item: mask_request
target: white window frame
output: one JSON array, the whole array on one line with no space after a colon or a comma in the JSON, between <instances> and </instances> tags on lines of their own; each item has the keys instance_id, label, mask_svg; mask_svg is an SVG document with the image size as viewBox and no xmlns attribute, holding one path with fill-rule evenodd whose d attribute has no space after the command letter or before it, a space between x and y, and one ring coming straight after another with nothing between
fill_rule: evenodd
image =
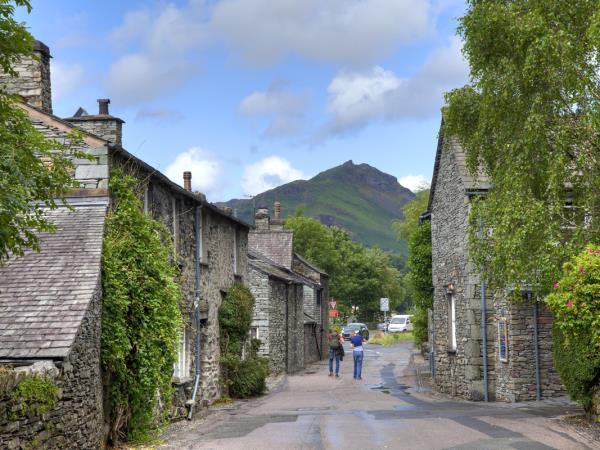
<instances>
[{"instance_id":1,"label":"white window frame","mask_svg":"<svg viewBox=\"0 0 600 450\"><path fill-rule=\"evenodd\" d=\"M501 318L498 322L498 354L500 362L508 362L509 356L508 330L508 323L506 318ZM504 338L504 356L502 350L502 341Z\"/></svg>"},{"instance_id":2,"label":"white window frame","mask_svg":"<svg viewBox=\"0 0 600 450\"><path fill-rule=\"evenodd\" d=\"M259 327L257 326L252 326L250 329L250 338L253 339L260 339L260 334ZM255 331L255 336L253 336L253 334Z\"/></svg>"},{"instance_id":3,"label":"white window frame","mask_svg":"<svg viewBox=\"0 0 600 450\"><path fill-rule=\"evenodd\" d=\"M448 327L449 336L448 341L448 346L449 350L453 351L457 350L456 322L456 303L454 294L449 294Z\"/></svg>"},{"instance_id":4,"label":"white window frame","mask_svg":"<svg viewBox=\"0 0 600 450\"><path fill-rule=\"evenodd\" d=\"M174 376L180 378L184 378L188 377L187 359L186 350L186 335L185 330L182 330L179 335L179 339L177 345L177 360L174 365Z\"/></svg>"}]
</instances>

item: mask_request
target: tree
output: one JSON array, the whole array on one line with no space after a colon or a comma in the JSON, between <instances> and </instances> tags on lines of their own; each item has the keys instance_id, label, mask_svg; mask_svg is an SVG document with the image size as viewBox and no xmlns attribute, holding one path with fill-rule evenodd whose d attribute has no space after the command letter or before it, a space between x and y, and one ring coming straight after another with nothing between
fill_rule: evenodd
<instances>
[{"instance_id":1,"label":"tree","mask_svg":"<svg viewBox=\"0 0 600 450\"><path fill-rule=\"evenodd\" d=\"M28 248L39 250L38 232L53 231L54 227L45 217L44 208L54 209L70 188L77 187L78 183L71 178L72 163L70 158L75 155L82 156L80 152L73 151L72 146L46 139L43 134L35 129L25 114L16 104L15 98L0 90L0 264L6 261L11 254L20 255ZM33 38L27 30L25 24L16 22L13 17L16 7L25 7L29 12L31 8L29 0L0 0L0 68L6 73L12 76L18 76L12 67L20 58L33 56Z\"/></svg>"},{"instance_id":2,"label":"tree","mask_svg":"<svg viewBox=\"0 0 600 450\"><path fill-rule=\"evenodd\" d=\"M430 190L426 189L418 192L413 200L403 207L404 220L394 222L394 229L398 232L398 237L407 241L408 247L408 257L407 266L409 271L403 280L415 308L414 321L414 336L417 343L424 342L427 338L427 310L432 307L433 302L432 285L432 256L431 233L431 221L420 222L420 215L427 210Z\"/></svg>"},{"instance_id":3,"label":"tree","mask_svg":"<svg viewBox=\"0 0 600 450\"><path fill-rule=\"evenodd\" d=\"M390 297L391 308L399 306L403 298L400 272L396 269L391 255L376 248L367 248L351 239L347 232L337 227L327 227L316 220L300 213L286 219L285 228L294 231L294 250L329 274L330 278L330 295L340 302L340 311L358 310L358 317L369 322L379 310L379 298Z\"/></svg>"},{"instance_id":4,"label":"tree","mask_svg":"<svg viewBox=\"0 0 600 450\"><path fill-rule=\"evenodd\" d=\"M486 173L493 187L484 200L476 201L471 214L470 253L477 265L485 265L486 278L495 287L513 286L516 292L525 284L535 287L542 294L548 292L564 261L583 248L586 242L597 241L600 233L600 161L597 156L600 149L600 60L598 56L600 40L600 3L596 0L550 1L544 0L469 0L466 15L460 19L459 33L464 40L464 53L471 66L471 84L447 94L443 133L449 138L457 138L466 151L468 165L472 174ZM484 240L478 230L481 224L488 231Z\"/></svg>"}]
</instances>

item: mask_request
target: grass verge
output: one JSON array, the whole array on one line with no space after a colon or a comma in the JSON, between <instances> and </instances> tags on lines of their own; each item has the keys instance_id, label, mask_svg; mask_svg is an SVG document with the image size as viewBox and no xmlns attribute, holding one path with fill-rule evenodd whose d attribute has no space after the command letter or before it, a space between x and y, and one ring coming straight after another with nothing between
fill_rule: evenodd
<instances>
[{"instance_id":1,"label":"grass verge","mask_svg":"<svg viewBox=\"0 0 600 450\"><path fill-rule=\"evenodd\" d=\"M371 344L387 346L390 346L396 343L406 341L413 341L413 336L412 332L396 333L387 333L379 332L367 342Z\"/></svg>"}]
</instances>

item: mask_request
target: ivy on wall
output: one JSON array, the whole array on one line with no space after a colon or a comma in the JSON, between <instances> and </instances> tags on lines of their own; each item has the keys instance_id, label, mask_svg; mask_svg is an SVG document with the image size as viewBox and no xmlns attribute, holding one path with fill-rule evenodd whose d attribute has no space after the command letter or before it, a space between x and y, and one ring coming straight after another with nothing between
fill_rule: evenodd
<instances>
[{"instance_id":1,"label":"ivy on wall","mask_svg":"<svg viewBox=\"0 0 600 450\"><path fill-rule=\"evenodd\" d=\"M181 294L176 281L177 272L170 259L172 252L171 238L165 226L143 212L141 202L136 192L137 179L115 170L110 176L111 209L107 217L103 253L103 296L101 352L103 369L108 383L108 393L111 409L109 417L110 427L110 439L113 444L125 439L136 441L146 441L166 420L172 396L171 383L174 363L176 359L176 345L181 327L181 314L178 306Z\"/></svg>"},{"instance_id":2,"label":"ivy on wall","mask_svg":"<svg viewBox=\"0 0 600 450\"><path fill-rule=\"evenodd\" d=\"M255 300L248 287L241 284L236 284L230 288L219 309L221 363L221 380L224 391L233 397L244 398L262 394L266 389L265 380L268 374L268 361L264 358L258 357L256 353L261 343L256 340L247 346ZM245 348L249 350L246 358L242 358Z\"/></svg>"}]
</instances>

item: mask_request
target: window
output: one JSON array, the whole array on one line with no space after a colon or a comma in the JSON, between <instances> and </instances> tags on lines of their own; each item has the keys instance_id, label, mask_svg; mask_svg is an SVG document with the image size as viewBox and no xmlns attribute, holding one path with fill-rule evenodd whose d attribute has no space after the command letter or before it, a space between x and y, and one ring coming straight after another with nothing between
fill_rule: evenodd
<instances>
[{"instance_id":1,"label":"window","mask_svg":"<svg viewBox=\"0 0 600 450\"><path fill-rule=\"evenodd\" d=\"M317 305L321 305L322 303L323 292L322 289L317 289ZM334 307L333 309L335 309Z\"/></svg>"},{"instance_id":2,"label":"window","mask_svg":"<svg viewBox=\"0 0 600 450\"><path fill-rule=\"evenodd\" d=\"M259 339L259 328L257 327L251 327L250 331L250 335L251 339Z\"/></svg>"},{"instance_id":3,"label":"window","mask_svg":"<svg viewBox=\"0 0 600 450\"><path fill-rule=\"evenodd\" d=\"M456 351L457 347L456 330L456 311L455 298L453 294L449 294L448 311L448 349L452 351Z\"/></svg>"},{"instance_id":4,"label":"window","mask_svg":"<svg viewBox=\"0 0 600 450\"><path fill-rule=\"evenodd\" d=\"M233 234L233 270L234 274L238 274L239 273L238 260L238 230L237 225L234 229Z\"/></svg>"},{"instance_id":5,"label":"window","mask_svg":"<svg viewBox=\"0 0 600 450\"><path fill-rule=\"evenodd\" d=\"M179 337L179 341L177 347L177 360L174 367L174 376L180 378L184 378L188 376L187 362L186 353L186 335L185 330L182 330Z\"/></svg>"},{"instance_id":6,"label":"window","mask_svg":"<svg viewBox=\"0 0 600 450\"><path fill-rule=\"evenodd\" d=\"M499 320L498 325L498 341L499 357L500 361L504 362L508 362L508 345L507 326L507 322L504 318Z\"/></svg>"}]
</instances>

